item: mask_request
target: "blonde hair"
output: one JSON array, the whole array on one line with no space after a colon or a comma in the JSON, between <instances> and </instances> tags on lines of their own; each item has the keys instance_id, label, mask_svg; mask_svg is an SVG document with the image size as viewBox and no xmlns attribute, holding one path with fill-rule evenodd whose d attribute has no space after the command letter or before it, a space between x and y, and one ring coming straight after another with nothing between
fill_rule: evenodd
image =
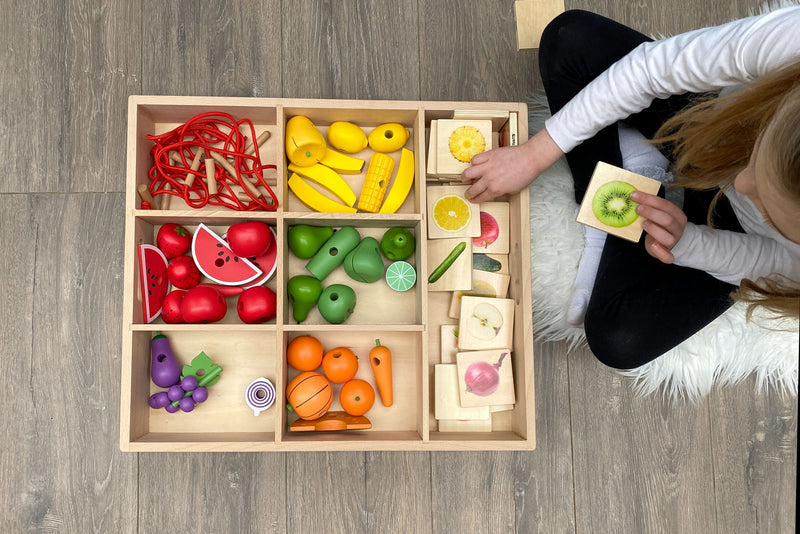
<instances>
[{"instance_id":1,"label":"blonde hair","mask_svg":"<svg viewBox=\"0 0 800 534\"><path fill-rule=\"evenodd\" d=\"M779 179L778 186L786 196L793 199L800 213L800 58L777 70L758 79L739 91L722 97L712 98L707 97L669 119L657 132L653 142L665 146L673 152L679 185L694 189L710 190L720 188L709 208L708 223L713 226L713 212L717 201L728 187L732 185L737 173L746 166L758 136L763 132L769 137L768 160ZM744 280L731 297L748 303L748 318L757 306L761 306L779 316L796 317L800 316L800 282L783 279Z\"/></svg>"}]
</instances>

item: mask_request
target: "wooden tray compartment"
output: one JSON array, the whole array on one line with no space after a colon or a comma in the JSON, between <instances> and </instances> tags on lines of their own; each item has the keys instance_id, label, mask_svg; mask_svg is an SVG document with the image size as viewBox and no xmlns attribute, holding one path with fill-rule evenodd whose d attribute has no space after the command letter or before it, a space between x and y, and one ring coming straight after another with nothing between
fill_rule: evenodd
<instances>
[{"instance_id":1,"label":"wooden tray compartment","mask_svg":"<svg viewBox=\"0 0 800 534\"><path fill-rule=\"evenodd\" d=\"M501 103L353 101L196 97L132 96L129 104L125 260L121 393L121 449L128 451L286 451L317 450L496 450L533 449L535 441L528 210L527 191L506 198L511 208L510 297L515 300L515 326L512 357L517 400L514 410L497 414L492 433L440 433L433 412L433 368L440 360L439 325L454 322L446 316L451 294L426 292L427 265L426 184L424 177L428 125L432 119L449 118L455 109L517 111L521 140L525 139L527 111L524 104ZM154 243L157 230L165 222L177 222L193 229L201 222L220 232L233 223L253 217L275 226L279 245L277 270L267 285L277 292L279 303L276 320L266 325L242 325L235 313L235 298L227 299L231 311L222 322L209 325L166 325L160 319L149 325L142 321L136 253L136 243ZM370 130L383 122L399 122L412 132L406 146L415 153L415 183L410 195L397 214L329 214L312 212L288 190L283 128L289 117L304 114L324 130L335 120L350 120ZM269 180L281 204L276 212L238 212L223 208L188 209L180 200L172 199L168 210L141 210L136 185L149 183L147 174L152 162L147 134L167 131L201 112L218 110L228 112L236 119L251 118L258 134L265 127L273 134L260 150L262 162L278 166ZM353 226L363 235L378 238L391 226L409 227L417 239L417 250L410 260L417 270L418 285L401 296L378 284L362 284L349 279L341 267L323 281L323 287L340 281L356 289L358 301L354 315L343 325L328 325L315 309L303 324L294 324L285 294L285 283L291 275L305 273L305 262L290 254L285 238L291 224ZM392 349L395 404L388 409L378 399L367 416L374 424L371 430L342 432L289 432L294 416L284 408L285 385L296 372L285 364L286 343L303 332L319 337L326 349L340 345L352 347L363 359L359 376L375 383L366 357L376 337ZM166 334L184 364L202 350L225 369L221 380L210 389L212 397L190 414L151 410L146 400L154 389L149 378L150 340L157 330ZM272 407L255 418L244 402L244 386L261 375L273 380L278 398ZM364 175L343 176L358 195ZM357 155L368 161L370 148Z\"/></svg>"}]
</instances>

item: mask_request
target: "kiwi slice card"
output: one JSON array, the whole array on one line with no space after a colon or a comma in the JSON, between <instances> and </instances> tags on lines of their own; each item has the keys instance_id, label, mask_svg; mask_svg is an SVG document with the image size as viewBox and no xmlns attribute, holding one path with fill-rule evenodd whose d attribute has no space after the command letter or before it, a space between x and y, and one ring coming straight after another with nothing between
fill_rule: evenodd
<instances>
[{"instance_id":1,"label":"kiwi slice card","mask_svg":"<svg viewBox=\"0 0 800 534\"><path fill-rule=\"evenodd\" d=\"M656 195L661 185L660 182L603 162L599 162L593 174L576 219L577 222L588 225L632 242L638 242L642 233L642 220L635 211L637 204L630 199L631 192L637 190Z\"/></svg>"}]
</instances>

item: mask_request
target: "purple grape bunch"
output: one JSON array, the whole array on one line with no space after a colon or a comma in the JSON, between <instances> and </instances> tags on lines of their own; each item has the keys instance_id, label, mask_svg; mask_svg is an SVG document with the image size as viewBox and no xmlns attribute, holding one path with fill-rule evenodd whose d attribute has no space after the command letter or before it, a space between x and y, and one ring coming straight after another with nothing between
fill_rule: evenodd
<instances>
[{"instance_id":1,"label":"purple grape bunch","mask_svg":"<svg viewBox=\"0 0 800 534\"><path fill-rule=\"evenodd\" d=\"M158 392L150 396L149 401L150 408L159 409L163 408L170 413L174 413L180 410L184 412L190 412L195 408L196 404L202 403L208 399L208 391L206 387L202 386L198 386L198 382L195 376L190 375L182 377L177 383L172 385L165 391Z\"/></svg>"}]
</instances>

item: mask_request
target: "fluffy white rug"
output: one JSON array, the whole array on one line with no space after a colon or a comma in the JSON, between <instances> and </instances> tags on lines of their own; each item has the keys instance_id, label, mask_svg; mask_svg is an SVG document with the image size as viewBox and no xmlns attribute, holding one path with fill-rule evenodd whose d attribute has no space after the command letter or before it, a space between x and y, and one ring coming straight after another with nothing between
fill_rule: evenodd
<instances>
[{"instance_id":1,"label":"fluffy white rug","mask_svg":"<svg viewBox=\"0 0 800 534\"><path fill-rule=\"evenodd\" d=\"M776 320L757 314L747 323L744 305L737 304L697 334L652 362L637 369L620 372L632 379L637 392L645 396L661 389L663 395L674 399L681 397L696 400L704 396L716 385L733 384L755 372L759 389L767 388L793 396L797 396L798 358L800 343L797 320ZM543 341L566 340L571 348L585 344L584 330L570 325L565 320L566 305L583 246L583 226L574 221L575 205L570 171L563 158L530 186L530 216L532 236L532 284L534 333ZM541 98L529 103L529 129L531 135L540 129L549 113Z\"/></svg>"}]
</instances>

